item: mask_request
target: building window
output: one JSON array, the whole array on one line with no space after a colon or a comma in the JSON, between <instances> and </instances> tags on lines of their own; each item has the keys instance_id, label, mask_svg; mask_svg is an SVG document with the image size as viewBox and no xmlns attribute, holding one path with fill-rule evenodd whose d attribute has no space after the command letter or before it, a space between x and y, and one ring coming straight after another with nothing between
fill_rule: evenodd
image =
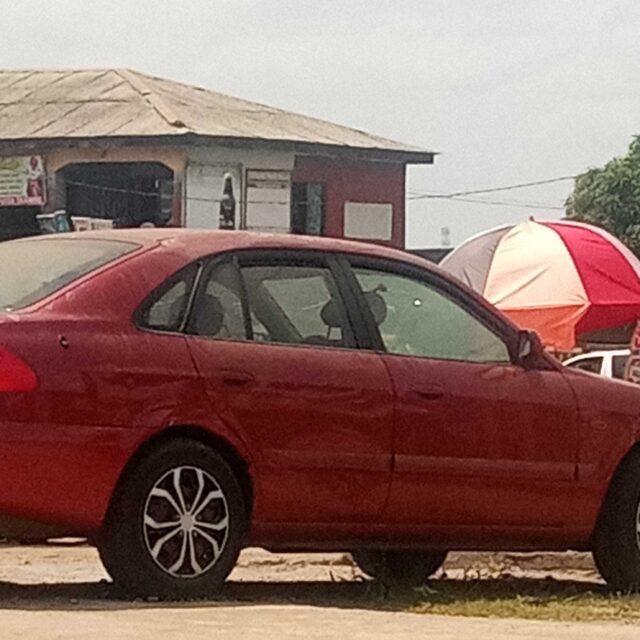
<instances>
[{"instance_id":1,"label":"building window","mask_svg":"<svg viewBox=\"0 0 640 640\"><path fill-rule=\"evenodd\" d=\"M298 182L292 184L291 227L291 232L295 234L312 235L322 235L324 228L325 192L323 183L302 183Z\"/></svg>"}]
</instances>

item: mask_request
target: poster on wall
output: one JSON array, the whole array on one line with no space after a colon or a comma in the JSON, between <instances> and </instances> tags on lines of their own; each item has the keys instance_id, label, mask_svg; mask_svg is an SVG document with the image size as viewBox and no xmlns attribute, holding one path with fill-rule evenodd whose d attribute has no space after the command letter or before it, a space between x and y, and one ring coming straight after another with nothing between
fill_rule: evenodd
<instances>
[{"instance_id":1,"label":"poster on wall","mask_svg":"<svg viewBox=\"0 0 640 640\"><path fill-rule=\"evenodd\" d=\"M42 156L30 156L10 157L0 158L0 206L40 206L46 203L46 182Z\"/></svg>"}]
</instances>

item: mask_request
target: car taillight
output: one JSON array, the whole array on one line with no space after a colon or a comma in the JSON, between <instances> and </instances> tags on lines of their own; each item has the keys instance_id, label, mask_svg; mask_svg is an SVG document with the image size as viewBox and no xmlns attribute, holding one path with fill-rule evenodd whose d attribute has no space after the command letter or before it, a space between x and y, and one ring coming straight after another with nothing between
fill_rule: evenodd
<instances>
[{"instance_id":1,"label":"car taillight","mask_svg":"<svg viewBox=\"0 0 640 640\"><path fill-rule=\"evenodd\" d=\"M36 374L27 364L4 347L0 346L0 392L23 392L35 390L38 386L38 382Z\"/></svg>"}]
</instances>

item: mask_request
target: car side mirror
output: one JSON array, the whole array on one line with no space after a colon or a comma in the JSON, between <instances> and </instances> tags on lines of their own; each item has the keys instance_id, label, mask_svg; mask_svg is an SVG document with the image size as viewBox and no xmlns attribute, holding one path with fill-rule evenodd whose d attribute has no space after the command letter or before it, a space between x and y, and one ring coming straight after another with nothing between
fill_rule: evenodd
<instances>
[{"instance_id":1,"label":"car side mirror","mask_svg":"<svg viewBox=\"0 0 640 640\"><path fill-rule=\"evenodd\" d=\"M518 343L517 350L518 364L528 369L533 367L538 358L543 354L544 350L542 343L538 335L533 331L521 330L518 335Z\"/></svg>"}]
</instances>

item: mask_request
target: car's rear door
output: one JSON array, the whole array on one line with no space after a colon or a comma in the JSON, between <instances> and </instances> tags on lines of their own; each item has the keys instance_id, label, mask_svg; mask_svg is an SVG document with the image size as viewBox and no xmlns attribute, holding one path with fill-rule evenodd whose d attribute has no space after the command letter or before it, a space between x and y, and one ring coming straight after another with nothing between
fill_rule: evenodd
<instances>
[{"instance_id":1,"label":"car's rear door","mask_svg":"<svg viewBox=\"0 0 640 640\"><path fill-rule=\"evenodd\" d=\"M206 388L212 410L242 435L253 455L256 496L254 515L256 521L345 523L379 521L388 493L391 475L392 417L392 390L387 370L377 354L359 349L357 332L351 322L349 290L341 284L340 273L330 255L314 252L244 252L213 261L203 273L188 329L188 344Z\"/></svg>"},{"instance_id":2,"label":"car's rear door","mask_svg":"<svg viewBox=\"0 0 640 640\"><path fill-rule=\"evenodd\" d=\"M576 401L564 376L551 365L531 371L512 363L512 349L501 329L511 329L482 306L474 307L472 298L431 273L399 263L351 258L354 279L374 330L379 335L382 357L392 377L396 396L394 447L394 472L387 516L390 522L444 526L447 536L455 535L455 525L466 527L497 526L484 531L491 537L502 527L537 525L559 526L571 519L578 442Z\"/></svg>"}]
</instances>

